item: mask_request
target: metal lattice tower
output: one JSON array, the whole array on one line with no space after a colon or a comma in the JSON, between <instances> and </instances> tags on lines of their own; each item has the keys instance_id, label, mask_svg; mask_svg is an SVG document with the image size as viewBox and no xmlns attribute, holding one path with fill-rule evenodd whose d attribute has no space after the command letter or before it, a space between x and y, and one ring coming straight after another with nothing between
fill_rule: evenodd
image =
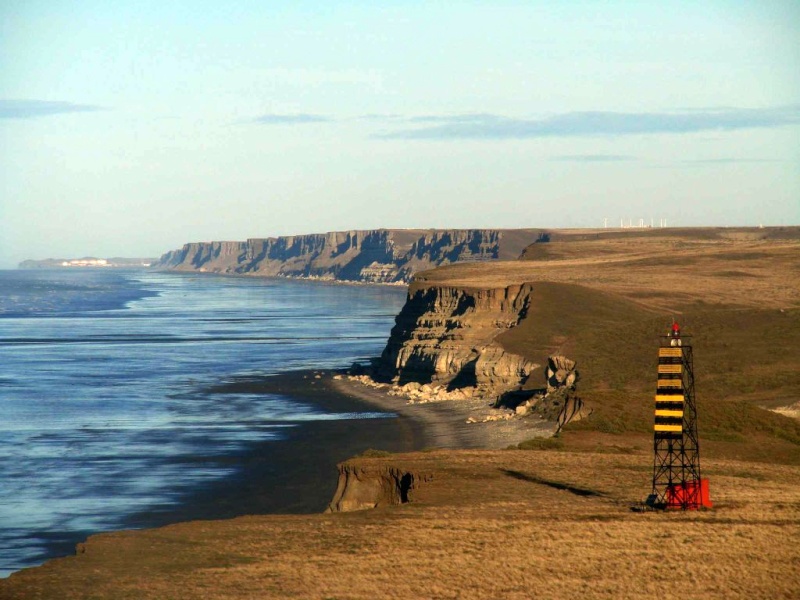
<instances>
[{"instance_id":1,"label":"metal lattice tower","mask_svg":"<svg viewBox=\"0 0 800 600\"><path fill-rule=\"evenodd\" d=\"M707 482L701 483L694 382L693 359L691 340L681 336L676 326L672 335L661 338L658 356L658 376L655 400L654 451L653 488L648 503L656 507L667 508L694 509L711 504L707 499ZM705 503L701 488L705 484L706 499Z\"/></svg>"}]
</instances>

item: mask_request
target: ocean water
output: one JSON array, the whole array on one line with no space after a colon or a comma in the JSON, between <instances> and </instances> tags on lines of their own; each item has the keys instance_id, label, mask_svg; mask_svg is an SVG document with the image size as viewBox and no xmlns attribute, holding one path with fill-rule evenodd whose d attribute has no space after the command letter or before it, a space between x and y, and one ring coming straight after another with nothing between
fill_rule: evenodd
<instances>
[{"instance_id":1,"label":"ocean water","mask_svg":"<svg viewBox=\"0 0 800 600\"><path fill-rule=\"evenodd\" d=\"M298 281L219 277L186 274L88 269L84 270L0 271L0 577L58 555L88 534L121 528L130 514L176 502L194 487L227 477L238 467L226 457L251 444L283 439L288 429L319 420L386 418L386 413L327 412L293 398L274 394L209 393L209 388L245 377L259 377L294 369L342 367L380 353L405 296L401 288L328 285Z\"/></svg>"}]
</instances>

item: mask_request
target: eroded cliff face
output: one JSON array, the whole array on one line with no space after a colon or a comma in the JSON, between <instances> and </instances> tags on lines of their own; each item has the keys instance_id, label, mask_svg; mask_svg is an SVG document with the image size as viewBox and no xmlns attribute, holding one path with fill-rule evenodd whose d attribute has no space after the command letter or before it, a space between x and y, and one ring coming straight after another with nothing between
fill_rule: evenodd
<instances>
[{"instance_id":1,"label":"eroded cliff face","mask_svg":"<svg viewBox=\"0 0 800 600\"><path fill-rule=\"evenodd\" d=\"M206 242L185 244L183 248L166 253L155 263L153 267L173 270L292 277L378 283L409 282L416 272L452 262L493 260L500 256L503 232L496 230L379 230L337 232L261 239L250 239L244 242ZM519 230L515 233L505 252L514 252L524 237ZM537 233L530 231L531 242Z\"/></svg>"},{"instance_id":2,"label":"eroded cliff face","mask_svg":"<svg viewBox=\"0 0 800 600\"><path fill-rule=\"evenodd\" d=\"M539 365L519 355L508 352L494 339L501 333L517 325L527 312L531 287L530 283L494 289L470 289L442 286L412 288L382 354L378 368L378 376L403 385L409 382L431 383L446 385L448 390L476 388L489 394L498 394L520 387Z\"/></svg>"},{"instance_id":3,"label":"eroded cliff face","mask_svg":"<svg viewBox=\"0 0 800 600\"><path fill-rule=\"evenodd\" d=\"M157 262L153 264L153 268L164 268L180 270L192 270L205 271L228 272L238 264L247 255L247 242L222 242L207 242L185 244L181 249L171 251L161 256ZM206 267L213 264L213 268Z\"/></svg>"},{"instance_id":4,"label":"eroded cliff face","mask_svg":"<svg viewBox=\"0 0 800 600\"><path fill-rule=\"evenodd\" d=\"M432 479L432 474L428 473L380 463L373 465L371 460L364 464L356 459L340 464L337 489L332 500L325 512L347 512L370 509L382 506L397 505L413 501L414 494L421 484Z\"/></svg>"}]
</instances>

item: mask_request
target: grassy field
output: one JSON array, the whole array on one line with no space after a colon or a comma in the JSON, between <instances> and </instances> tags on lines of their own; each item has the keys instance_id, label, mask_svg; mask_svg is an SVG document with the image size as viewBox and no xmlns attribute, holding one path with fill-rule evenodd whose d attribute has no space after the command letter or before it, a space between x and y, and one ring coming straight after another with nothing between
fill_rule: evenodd
<instances>
[{"instance_id":1,"label":"grassy field","mask_svg":"<svg viewBox=\"0 0 800 600\"><path fill-rule=\"evenodd\" d=\"M760 309L800 308L800 227L768 229L652 229L588 233L584 230L552 234L550 242L533 244L523 251L522 260L494 262L489 266L479 263L459 263L418 274L415 287L438 283L471 287L497 287L527 281L571 283L618 294L639 304L666 314L677 315L693 308L748 307Z\"/></svg>"},{"instance_id":2,"label":"grassy field","mask_svg":"<svg viewBox=\"0 0 800 600\"><path fill-rule=\"evenodd\" d=\"M192 598L223 600L266 598L343 599L403 598L457 599L600 598L796 598L800 576L800 467L708 459L706 467L711 474L714 511L637 513L630 508L649 491L650 466L647 454L602 454L509 450L505 451L441 451L355 461L363 466L388 462L405 471L433 473L435 478L415 491L412 504L361 512L303 516L260 516L225 521L186 523L152 531L112 533L94 537L78 556L52 562L42 568L13 576L0 590L3 598L141 599Z\"/></svg>"},{"instance_id":3,"label":"grassy field","mask_svg":"<svg viewBox=\"0 0 800 600\"><path fill-rule=\"evenodd\" d=\"M666 334L674 317L693 342L700 433L707 456L800 463L800 421L766 410L793 405L800 400L800 262L800 228L763 229L635 230L628 232L555 232L548 243L533 244L523 254L524 260L483 265L458 264L421 274L419 285L499 286L528 281L536 282L528 314L518 326L497 338L507 349L541 363L552 353L562 353L578 361L581 378L579 392L594 410L593 417L565 428L563 446L572 449L601 449L606 446L637 447L651 443L658 336Z\"/></svg>"}]
</instances>

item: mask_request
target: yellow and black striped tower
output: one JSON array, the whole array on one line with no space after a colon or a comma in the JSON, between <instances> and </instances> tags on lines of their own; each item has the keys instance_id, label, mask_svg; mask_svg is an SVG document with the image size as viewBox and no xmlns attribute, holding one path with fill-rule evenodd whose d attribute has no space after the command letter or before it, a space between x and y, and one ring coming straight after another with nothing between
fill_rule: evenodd
<instances>
[{"instance_id":1,"label":"yellow and black striped tower","mask_svg":"<svg viewBox=\"0 0 800 600\"><path fill-rule=\"evenodd\" d=\"M655 404L653 489L648 503L656 507L688 510L711 505L708 496L708 482L701 479L695 396L692 346L690 338L681 335L679 326L675 322L670 333L660 339L658 354L658 371Z\"/></svg>"}]
</instances>

